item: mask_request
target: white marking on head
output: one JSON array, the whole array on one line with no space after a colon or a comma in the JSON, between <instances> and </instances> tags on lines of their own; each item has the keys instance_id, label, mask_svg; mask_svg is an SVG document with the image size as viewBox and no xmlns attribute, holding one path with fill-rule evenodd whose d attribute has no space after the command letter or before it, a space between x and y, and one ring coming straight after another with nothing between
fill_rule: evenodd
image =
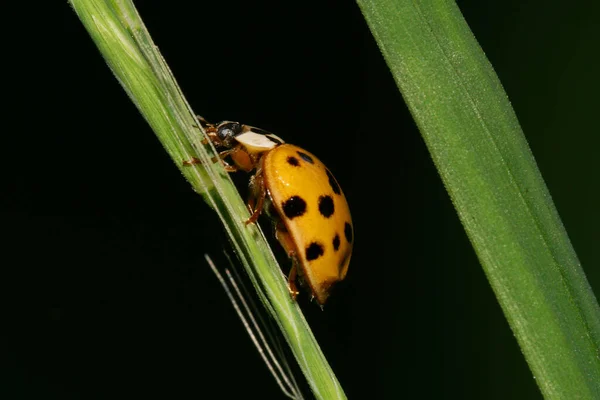
<instances>
[{"instance_id":1,"label":"white marking on head","mask_svg":"<svg viewBox=\"0 0 600 400\"><path fill-rule=\"evenodd\" d=\"M263 134L259 134L251 131L248 131L235 136L235 139L247 149L251 153L259 153L267 151L273 149L280 144L275 142L270 139L270 138Z\"/></svg>"}]
</instances>

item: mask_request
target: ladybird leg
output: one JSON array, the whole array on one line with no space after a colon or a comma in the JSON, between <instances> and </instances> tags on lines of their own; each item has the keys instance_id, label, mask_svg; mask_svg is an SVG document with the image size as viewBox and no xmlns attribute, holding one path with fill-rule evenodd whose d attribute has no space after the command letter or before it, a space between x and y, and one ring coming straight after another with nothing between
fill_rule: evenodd
<instances>
[{"instance_id":1,"label":"ladybird leg","mask_svg":"<svg viewBox=\"0 0 600 400\"><path fill-rule=\"evenodd\" d=\"M214 163L218 162L220 158L227 172L235 172L239 170L238 166L231 165L224 161L226 157L237 151L237 149L230 149L232 150L227 150L219 153L219 158L214 157L210 160ZM189 160L184 160L183 163L184 166L190 166L203 163L198 158L193 157Z\"/></svg>"},{"instance_id":2,"label":"ladybird leg","mask_svg":"<svg viewBox=\"0 0 600 400\"><path fill-rule=\"evenodd\" d=\"M288 277L288 289L291 296L293 300L295 300L299 293L296 283L297 273L297 261L295 257L293 257L293 263L290 271Z\"/></svg>"},{"instance_id":3,"label":"ladybird leg","mask_svg":"<svg viewBox=\"0 0 600 400\"><path fill-rule=\"evenodd\" d=\"M290 273L288 276L288 291L290 292L290 296L292 296L292 300L296 300L296 298L300 293L298 290L298 286L296 286L296 278L297 274L296 272L298 269L298 262L296 259L296 257L292 257L293 261L292 265L292 269L290 269Z\"/></svg>"},{"instance_id":4,"label":"ladybird leg","mask_svg":"<svg viewBox=\"0 0 600 400\"><path fill-rule=\"evenodd\" d=\"M236 148L231 149L220 152L219 153L219 158L222 160L227 157L237 152L239 150L236 146ZM215 157L213 157L212 161L216 163L217 162L217 158Z\"/></svg>"},{"instance_id":5,"label":"ladybird leg","mask_svg":"<svg viewBox=\"0 0 600 400\"><path fill-rule=\"evenodd\" d=\"M202 161L195 157L193 157L189 160L185 160L181 163L185 166L191 166L199 164L202 164ZM224 167L227 172L234 172L238 171L238 167L229 164L222 160ZM217 160L213 158L212 162L217 162Z\"/></svg>"},{"instance_id":6,"label":"ladybird leg","mask_svg":"<svg viewBox=\"0 0 600 400\"><path fill-rule=\"evenodd\" d=\"M296 283L297 275L297 268L299 263L296 254L294 243L290 235L285 226L281 221L277 221L275 228L275 234L276 238L280 243L288 255L292 260L292 266L289 273L288 278L288 286L289 292L292 298L295 299L299 293Z\"/></svg>"},{"instance_id":7,"label":"ladybird leg","mask_svg":"<svg viewBox=\"0 0 600 400\"><path fill-rule=\"evenodd\" d=\"M260 168L252 178L250 184L250 196L248 202L249 209L252 214L249 219L245 221L246 225L256 222L261 213L263 208L266 195L266 189L263 182L262 171Z\"/></svg>"},{"instance_id":8,"label":"ladybird leg","mask_svg":"<svg viewBox=\"0 0 600 400\"><path fill-rule=\"evenodd\" d=\"M189 160L184 160L183 163L184 166L190 166L203 163L198 159L194 157L193 157Z\"/></svg>"},{"instance_id":9,"label":"ladybird leg","mask_svg":"<svg viewBox=\"0 0 600 400\"><path fill-rule=\"evenodd\" d=\"M226 163L223 163L225 168L226 172L237 172L238 170L239 169L235 166L230 165Z\"/></svg>"},{"instance_id":10,"label":"ladybird leg","mask_svg":"<svg viewBox=\"0 0 600 400\"><path fill-rule=\"evenodd\" d=\"M235 149L226 150L219 153L219 158L223 164L227 172L235 172L239 170L238 166L228 164L224 159L229 156L238 151L240 149L236 148L233 148ZM214 157L210 160L214 163L215 163L219 160L215 157Z\"/></svg>"}]
</instances>

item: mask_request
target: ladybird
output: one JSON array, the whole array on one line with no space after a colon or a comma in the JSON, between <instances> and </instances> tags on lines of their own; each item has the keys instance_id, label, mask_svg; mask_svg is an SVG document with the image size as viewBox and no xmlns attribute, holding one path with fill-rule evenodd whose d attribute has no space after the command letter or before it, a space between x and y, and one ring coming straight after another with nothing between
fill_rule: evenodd
<instances>
[{"instance_id":1,"label":"ladybird","mask_svg":"<svg viewBox=\"0 0 600 400\"><path fill-rule=\"evenodd\" d=\"M250 180L250 193L248 203L252 216L245 222L254 224L263 210L272 218L276 237L293 262L288 278L288 284L291 295L295 298L298 293L295 282L298 274L300 283L308 286L319 304L324 305L334 284L344 279L347 273L353 246L354 234L349 206L341 188L329 169L313 154L292 144L286 144L280 137L261 129L230 121L211 124L200 118L201 123L218 150L227 170L231 172L236 171L254 172ZM227 157L231 160L231 164L226 162Z\"/></svg>"}]
</instances>

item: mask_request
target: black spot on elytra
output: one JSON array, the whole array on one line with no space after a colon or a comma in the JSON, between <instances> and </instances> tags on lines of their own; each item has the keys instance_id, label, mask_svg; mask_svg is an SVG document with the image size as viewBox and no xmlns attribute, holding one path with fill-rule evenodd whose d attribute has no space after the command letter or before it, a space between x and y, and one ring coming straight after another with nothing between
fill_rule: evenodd
<instances>
[{"instance_id":1,"label":"black spot on elytra","mask_svg":"<svg viewBox=\"0 0 600 400\"><path fill-rule=\"evenodd\" d=\"M316 259L323 255L324 251L322 245L316 242L312 242L306 249L306 258L309 262Z\"/></svg>"},{"instance_id":2,"label":"black spot on elytra","mask_svg":"<svg viewBox=\"0 0 600 400\"><path fill-rule=\"evenodd\" d=\"M326 169L326 173L329 181L329 183L334 193L340 195L341 193L340 187L339 186L337 182L331 173L328 169Z\"/></svg>"},{"instance_id":3,"label":"black spot on elytra","mask_svg":"<svg viewBox=\"0 0 600 400\"><path fill-rule=\"evenodd\" d=\"M306 203L301 197L297 196L293 196L289 198L289 199L282 203L282 207L283 211L287 218L292 219L296 217L301 216L306 212Z\"/></svg>"},{"instance_id":4,"label":"black spot on elytra","mask_svg":"<svg viewBox=\"0 0 600 400\"><path fill-rule=\"evenodd\" d=\"M346 238L349 243L352 243L353 238L353 234L352 227L350 224L351 223L346 222L345 225L344 229L344 233Z\"/></svg>"},{"instance_id":5,"label":"black spot on elytra","mask_svg":"<svg viewBox=\"0 0 600 400\"><path fill-rule=\"evenodd\" d=\"M290 165L295 166L299 166L300 164L298 159L292 156L289 156L287 159L287 161Z\"/></svg>"},{"instance_id":6,"label":"black spot on elytra","mask_svg":"<svg viewBox=\"0 0 600 400\"><path fill-rule=\"evenodd\" d=\"M333 247L336 252L339 248L340 244L340 238L338 234L336 234L333 240Z\"/></svg>"},{"instance_id":7,"label":"black spot on elytra","mask_svg":"<svg viewBox=\"0 0 600 400\"><path fill-rule=\"evenodd\" d=\"M326 196L321 196L319 197L319 201L318 208L319 206L319 211L325 218L329 218L335 212L333 199L328 195L324 195Z\"/></svg>"},{"instance_id":8,"label":"black spot on elytra","mask_svg":"<svg viewBox=\"0 0 600 400\"><path fill-rule=\"evenodd\" d=\"M298 154L303 160L312 164L314 164L314 160L310 156L305 153L298 151Z\"/></svg>"}]
</instances>

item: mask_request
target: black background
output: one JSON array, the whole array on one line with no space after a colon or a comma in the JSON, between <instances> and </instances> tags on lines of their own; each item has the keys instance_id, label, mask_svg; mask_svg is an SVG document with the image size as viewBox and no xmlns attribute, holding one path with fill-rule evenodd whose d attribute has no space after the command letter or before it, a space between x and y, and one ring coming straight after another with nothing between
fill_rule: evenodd
<instances>
[{"instance_id":1,"label":"black background","mask_svg":"<svg viewBox=\"0 0 600 400\"><path fill-rule=\"evenodd\" d=\"M207 251L223 266L221 251L229 247L219 221L189 186L110 72L80 22L66 3L50 2L48 10L39 10L34 20L22 21L20 41L8 65L16 69L5 85L17 85L18 91L4 93L11 105L5 118L14 118L18 128L4 129L3 192L1 200L4 261L0 281L3 286L2 389L7 398L107 399L112 398L282 398L202 257ZM270 130L318 155L336 175L351 205L355 226L356 246L347 280L336 289L324 312L303 297L299 300L313 330L349 398L541 399L541 395L481 269L420 136L356 4L352 2L322 2L318 5L240 2L137 1L139 12L195 111L212 121L236 120ZM600 290L598 159L597 36L593 10L543 2L462 0L460 8L503 83L593 289Z\"/></svg>"}]
</instances>

